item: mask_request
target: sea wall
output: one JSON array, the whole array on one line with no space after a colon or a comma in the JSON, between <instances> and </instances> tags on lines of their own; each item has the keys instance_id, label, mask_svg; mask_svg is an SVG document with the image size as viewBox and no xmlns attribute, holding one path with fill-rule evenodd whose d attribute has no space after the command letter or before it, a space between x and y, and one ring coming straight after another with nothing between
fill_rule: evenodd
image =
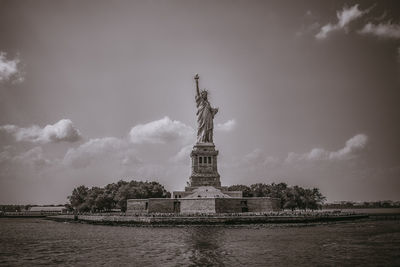
<instances>
[{"instance_id":1,"label":"sea wall","mask_svg":"<svg viewBox=\"0 0 400 267\"><path fill-rule=\"evenodd\" d=\"M222 215L200 214L187 216L174 214L154 215L125 216L121 215L67 215L49 216L48 219L59 221L70 221L90 223L94 224L117 225L204 225L210 225L249 224L278 223L309 223L320 222L339 221L363 219L368 218L368 215L363 214L333 215L320 214L292 216L282 215L268 215L266 214L254 215L243 214L228 214Z\"/></svg>"},{"instance_id":2,"label":"sea wall","mask_svg":"<svg viewBox=\"0 0 400 267\"><path fill-rule=\"evenodd\" d=\"M127 199L127 214L146 213L230 213L253 212L267 212L279 210L279 199L267 197L255 197L251 198L177 198L171 199L161 198L139 199Z\"/></svg>"}]
</instances>

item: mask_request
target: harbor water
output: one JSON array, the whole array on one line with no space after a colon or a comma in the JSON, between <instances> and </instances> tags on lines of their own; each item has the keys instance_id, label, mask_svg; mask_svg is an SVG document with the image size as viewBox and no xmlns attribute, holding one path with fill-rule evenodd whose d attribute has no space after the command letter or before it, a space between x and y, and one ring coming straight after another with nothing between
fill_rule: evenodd
<instances>
[{"instance_id":1,"label":"harbor water","mask_svg":"<svg viewBox=\"0 0 400 267\"><path fill-rule=\"evenodd\" d=\"M400 266L400 220L388 220L376 221L368 220L334 223L308 224L279 224L224 226L199 226L147 227L107 226L73 223L63 223L37 218L0 218L0 266L27 266L48 265L71 266L296 266Z\"/></svg>"}]
</instances>

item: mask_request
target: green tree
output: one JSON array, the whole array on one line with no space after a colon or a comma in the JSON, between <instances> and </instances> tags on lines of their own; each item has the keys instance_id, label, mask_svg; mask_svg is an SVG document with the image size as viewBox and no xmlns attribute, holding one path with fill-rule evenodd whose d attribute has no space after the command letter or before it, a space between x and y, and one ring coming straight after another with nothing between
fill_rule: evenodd
<instances>
[{"instance_id":1,"label":"green tree","mask_svg":"<svg viewBox=\"0 0 400 267\"><path fill-rule=\"evenodd\" d=\"M279 184L272 183L269 188L269 191L267 195L268 197L279 198L280 200L280 207L283 208L285 202L284 201L285 193L287 189L287 184L285 183L277 183Z\"/></svg>"},{"instance_id":2,"label":"green tree","mask_svg":"<svg viewBox=\"0 0 400 267\"><path fill-rule=\"evenodd\" d=\"M326 200L326 197L322 195L318 188L313 188L312 190L312 194L313 202L312 200L310 208L314 210L315 209L321 208L323 204Z\"/></svg>"},{"instance_id":3,"label":"green tree","mask_svg":"<svg viewBox=\"0 0 400 267\"><path fill-rule=\"evenodd\" d=\"M86 201L86 200L89 190L86 186L82 185L80 187L74 188L71 196L68 196L68 198L72 207L76 210L81 211L88 211L91 209L87 206Z\"/></svg>"},{"instance_id":4,"label":"green tree","mask_svg":"<svg viewBox=\"0 0 400 267\"><path fill-rule=\"evenodd\" d=\"M116 207L124 211L126 210L126 200L132 198L140 199L147 198L167 198L171 196L170 192L166 191L164 187L157 182L152 182L132 181L128 182L121 180L116 183L107 184L104 188L96 187L88 188L82 185L74 189L71 196L68 197L70 203L70 207L76 210L84 212L90 211L95 212L108 211Z\"/></svg>"},{"instance_id":5,"label":"green tree","mask_svg":"<svg viewBox=\"0 0 400 267\"><path fill-rule=\"evenodd\" d=\"M253 195L253 194L249 186L243 185L237 184L239 185L233 185L228 187L228 191L242 191L243 195L243 197L252 197Z\"/></svg>"},{"instance_id":6,"label":"green tree","mask_svg":"<svg viewBox=\"0 0 400 267\"><path fill-rule=\"evenodd\" d=\"M289 187L284 191L283 200L283 208L286 209L291 209L292 211L299 206L297 201L298 197L298 193L294 188L290 187Z\"/></svg>"},{"instance_id":7,"label":"green tree","mask_svg":"<svg viewBox=\"0 0 400 267\"><path fill-rule=\"evenodd\" d=\"M229 191L242 191L244 197L265 197L280 198L280 207L287 209L313 209L313 210L318 208L322 205L325 200L325 198L320 192L318 188L308 189L298 186L289 187L286 183L273 183L269 184L261 183L257 183L249 186L243 185L233 185L228 188Z\"/></svg>"},{"instance_id":8,"label":"green tree","mask_svg":"<svg viewBox=\"0 0 400 267\"><path fill-rule=\"evenodd\" d=\"M268 197L271 193L271 186L263 183L258 183L250 185L250 188L254 197Z\"/></svg>"},{"instance_id":9,"label":"green tree","mask_svg":"<svg viewBox=\"0 0 400 267\"><path fill-rule=\"evenodd\" d=\"M132 181L126 184L121 184L116 194L115 199L117 205L122 211L126 210L127 199L136 199L157 198L170 198L170 193L165 190L164 186L163 186L157 182L142 182Z\"/></svg>"}]
</instances>

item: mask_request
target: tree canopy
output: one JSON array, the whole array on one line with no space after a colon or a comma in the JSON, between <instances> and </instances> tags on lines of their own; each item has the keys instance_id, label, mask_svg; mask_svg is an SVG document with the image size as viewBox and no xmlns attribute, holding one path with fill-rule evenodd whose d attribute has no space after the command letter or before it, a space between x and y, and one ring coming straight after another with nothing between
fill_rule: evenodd
<instances>
[{"instance_id":1,"label":"tree canopy","mask_svg":"<svg viewBox=\"0 0 400 267\"><path fill-rule=\"evenodd\" d=\"M82 212L95 212L110 211L113 209L121 209L121 211L126 211L127 199L167 198L171 196L170 192L166 191L163 185L156 182L145 182L133 180L129 182L121 180L116 183L112 183L102 187L93 187L89 188L83 185L77 187L73 189L72 193L68 198L70 203L67 206L71 209ZM326 199L320 192L318 188L303 188L299 186L289 186L285 183L272 184L257 183L249 186L239 184L228 187L228 191L243 191L243 197L272 197L280 199L280 207L283 209L312 209L312 210L320 208Z\"/></svg>"},{"instance_id":2,"label":"tree canopy","mask_svg":"<svg viewBox=\"0 0 400 267\"><path fill-rule=\"evenodd\" d=\"M132 181L128 182L121 180L116 183L112 183L102 187L95 187L89 188L83 185L73 188L72 195L68 197L70 204L70 208L78 211L85 212L91 211L94 212L109 211L113 209L118 208L125 212L127 199L163 198L168 198L171 194L162 185L157 182L152 182Z\"/></svg>"},{"instance_id":3,"label":"tree canopy","mask_svg":"<svg viewBox=\"0 0 400 267\"><path fill-rule=\"evenodd\" d=\"M245 185L233 185L227 188L230 191L243 191L243 197L272 197L280 199L280 204L281 208L294 210L295 209L312 209L312 210L320 208L323 203L326 199L320 192L318 188L306 189L299 186L289 186L285 183L281 183L275 184L276 183L267 184L261 183L257 183L249 186Z\"/></svg>"}]
</instances>

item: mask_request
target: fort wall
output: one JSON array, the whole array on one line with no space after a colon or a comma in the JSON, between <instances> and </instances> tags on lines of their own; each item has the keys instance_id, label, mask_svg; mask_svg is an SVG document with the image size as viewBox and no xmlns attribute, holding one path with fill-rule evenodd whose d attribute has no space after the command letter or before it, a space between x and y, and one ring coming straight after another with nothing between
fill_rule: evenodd
<instances>
[{"instance_id":1,"label":"fort wall","mask_svg":"<svg viewBox=\"0 0 400 267\"><path fill-rule=\"evenodd\" d=\"M180 204L180 212L183 213L216 213L215 204L215 198L200 198L198 199L181 199L179 200Z\"/></svg>"},{"instance_id":2,"label":"fort wall","mask_svg":"<svg viewBox=\"0 0 400 267\"><path fill-rule=\"evenodd\" d=\"M280 210L280 199L276 198L264 197L255 197L253 198L244 198L244 199L247 203L248 211L251 212L257 212L272 211L276 211Z\"/></svg>"},{"instance_id":3,"label":"fort wall","mask_svg":"<svg viewBox=\"0 0 400 267\"><path fill-rule=\"evenodd\" d=\"M127 213L138 213L147 212L148 203L148 199L128 199L127 202Z\"/></svg>"},{"instance_id":4,"label":"fort wall","mask_svg":"<svg viewBox=\"0 0 400 267\"><path fill-rule=\"evenodd\" d=\"M147 199L149 200L148 211L150 213L172 213L176 212L174 209L174 204L175 200L174 199L156 198L150 198L152 199Z\"/></svg>"},{"instance_id":5,"label":"fort wall","mask_svg":"<svg viewBox=\"0 0 400 267\"><path fill-rule=\"evenodd\" d=\"M279 210L279 199L266 197L255 198L196 198L174 199L157 198L147 199L129 199L127 203L127 214L148 213L234 213L257 212L267 212Z\"/></svg>"}]
</instances>

